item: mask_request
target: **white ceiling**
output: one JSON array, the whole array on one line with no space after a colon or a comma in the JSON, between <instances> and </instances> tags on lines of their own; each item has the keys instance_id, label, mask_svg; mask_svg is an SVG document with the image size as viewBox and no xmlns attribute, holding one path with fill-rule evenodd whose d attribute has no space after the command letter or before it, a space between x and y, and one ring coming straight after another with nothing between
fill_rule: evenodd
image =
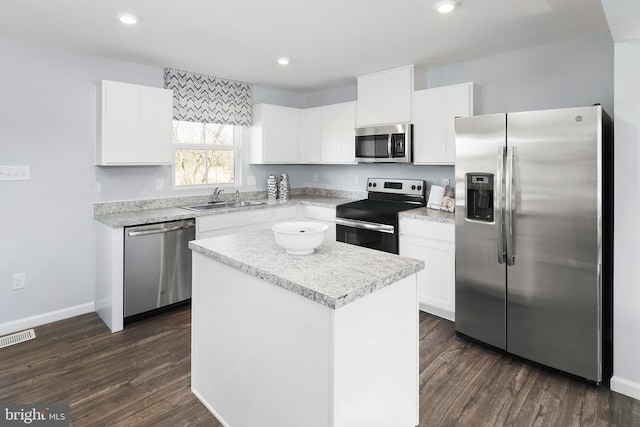
<instances>
[{"instance_id":1,"label":"white ceiling","mask_svg":"<svg viewBox=\"0 0 640 427\"><path fill-rule=\"evenodd\" d=\"M91 0L2 0L0 19L0 37L55 46L78 52L159 67L172 67L247 82L266 87L308 93L355 83L355 76L413 63L425 68L607 32L608 28L600 0L462 0L460 9L450 15L439 15L432 9L437 0ZM115 18L121 12L133 13L141 19L136 27L125 26ZM291 63L286 67L279 66L274 60L281 56L290 57Z\"/></svg>"}]
</instances>

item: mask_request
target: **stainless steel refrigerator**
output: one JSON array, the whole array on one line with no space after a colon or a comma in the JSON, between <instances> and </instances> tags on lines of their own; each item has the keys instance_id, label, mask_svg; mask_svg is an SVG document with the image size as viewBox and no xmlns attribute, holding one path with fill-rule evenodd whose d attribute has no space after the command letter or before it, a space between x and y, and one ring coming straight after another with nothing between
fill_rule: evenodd
<instances>
[{"instance_id":1,"label":"stainless steel refrigerator","mask_svg":"<svg viewBox=\"0 0 640 427\"><path fill-rule=\"evenodd\" d=\"M544 365L599 383L610 377L612 300L612 232L613 186L612 177L613 143L610 119L600 106L585 107L456 118L456 156L455 161L456 195L455 224L456 258L455 329L459 333Z\"/></svg>"}]
</instances>

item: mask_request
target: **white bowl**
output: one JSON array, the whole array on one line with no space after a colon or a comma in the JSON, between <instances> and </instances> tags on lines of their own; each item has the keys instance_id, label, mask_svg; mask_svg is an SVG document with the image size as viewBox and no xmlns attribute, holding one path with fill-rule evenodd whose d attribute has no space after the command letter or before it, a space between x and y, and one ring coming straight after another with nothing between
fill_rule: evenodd
<instances>
[{"instance_id":1,"label":"white bowl","mask_svg":"<svg viewBox=\"0 0 640 427\"><path fill-rule=\"evenodd\" d=\"M318 247L323 243L328 226L324 224L312 222L286 222L277 224L270 227L274 232L276 242L285 249L287 253L297 255L313 253L314 249Z\"/></svg>"}]
</instances>

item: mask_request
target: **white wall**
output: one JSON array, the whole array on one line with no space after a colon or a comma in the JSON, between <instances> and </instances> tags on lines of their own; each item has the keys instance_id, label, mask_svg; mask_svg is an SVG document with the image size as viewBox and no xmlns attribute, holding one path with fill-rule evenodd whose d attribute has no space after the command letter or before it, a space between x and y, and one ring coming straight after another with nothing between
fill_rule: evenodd
<instances>
[{"instance_id":1,"label":"white wall","mask_svg":"<svg viewBox=\"0 0 640 427\"><path fill-rule=\"evenodd\" d=\"M0 104L0 165L30 165L30 181L0 181L0 328L8 322L66 309L62 316L93 310L92 262L92 203L102 198L92 192L92 184L99 171L93 166L95 137L96 83L103 78L162 87L163 75L154 68L112 61L6 40L0 40L0 56L3 60L0 70L0 90L3 100ZM138 178L139 189L131 186L129 197L145 194L156 170L150 169L151 174ZM12 273L26 272L26 289L12 291Z\"/></svg>"},{"instance_id":2,"label":"white wall","mask_svg":"<svg viewBox=\"0 0 640 427\"><path fill-rule=\"evenodd\" d=\"M615 220L614 247L615 260L614 269L614 375L611 381L612 390L640 399L640 288L639 284L640 270L638 259L638 243L640 239L640 224L639 220L640 200L640 39L615 42L615 115L614 119L615 133L615 189L614 216Z\"/></svg>"},{"instance_id":3,"label":"white wall","mask_svg":"<svg viewBox=\"0 0 640 427\"><path fill-rule=\"evenodd\" d=\"M436 87L469 81L474 81L484 86L485 96L485 114L590 105L600 103L609 114L613 114L613 42L608 32L595 36L524 50L484 58L472 61L428 69L428 87Z\"/></svg>"}]
</instances>

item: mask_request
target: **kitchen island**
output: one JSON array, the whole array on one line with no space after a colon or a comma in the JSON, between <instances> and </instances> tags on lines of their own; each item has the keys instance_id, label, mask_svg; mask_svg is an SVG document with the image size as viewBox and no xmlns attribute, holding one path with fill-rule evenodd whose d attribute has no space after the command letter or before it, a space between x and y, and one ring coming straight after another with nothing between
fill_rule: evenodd
<instances>
[{"instance_id":1,"label":"kitchen island","mask_svg":"<svg viewBox=\"0 0 640 427\"><path fill-rule=\"evenodd\" d=\"M194 241L189 244L193 252L192 340L192 391L223 424L233 427L260 425L284 427L291 426L414 426L418 424L418 315L416 272L424 268L424 262L338 242L326 242L310 255L289 255L277 245L270 229Z\"/></svg>"}]
</instances>

